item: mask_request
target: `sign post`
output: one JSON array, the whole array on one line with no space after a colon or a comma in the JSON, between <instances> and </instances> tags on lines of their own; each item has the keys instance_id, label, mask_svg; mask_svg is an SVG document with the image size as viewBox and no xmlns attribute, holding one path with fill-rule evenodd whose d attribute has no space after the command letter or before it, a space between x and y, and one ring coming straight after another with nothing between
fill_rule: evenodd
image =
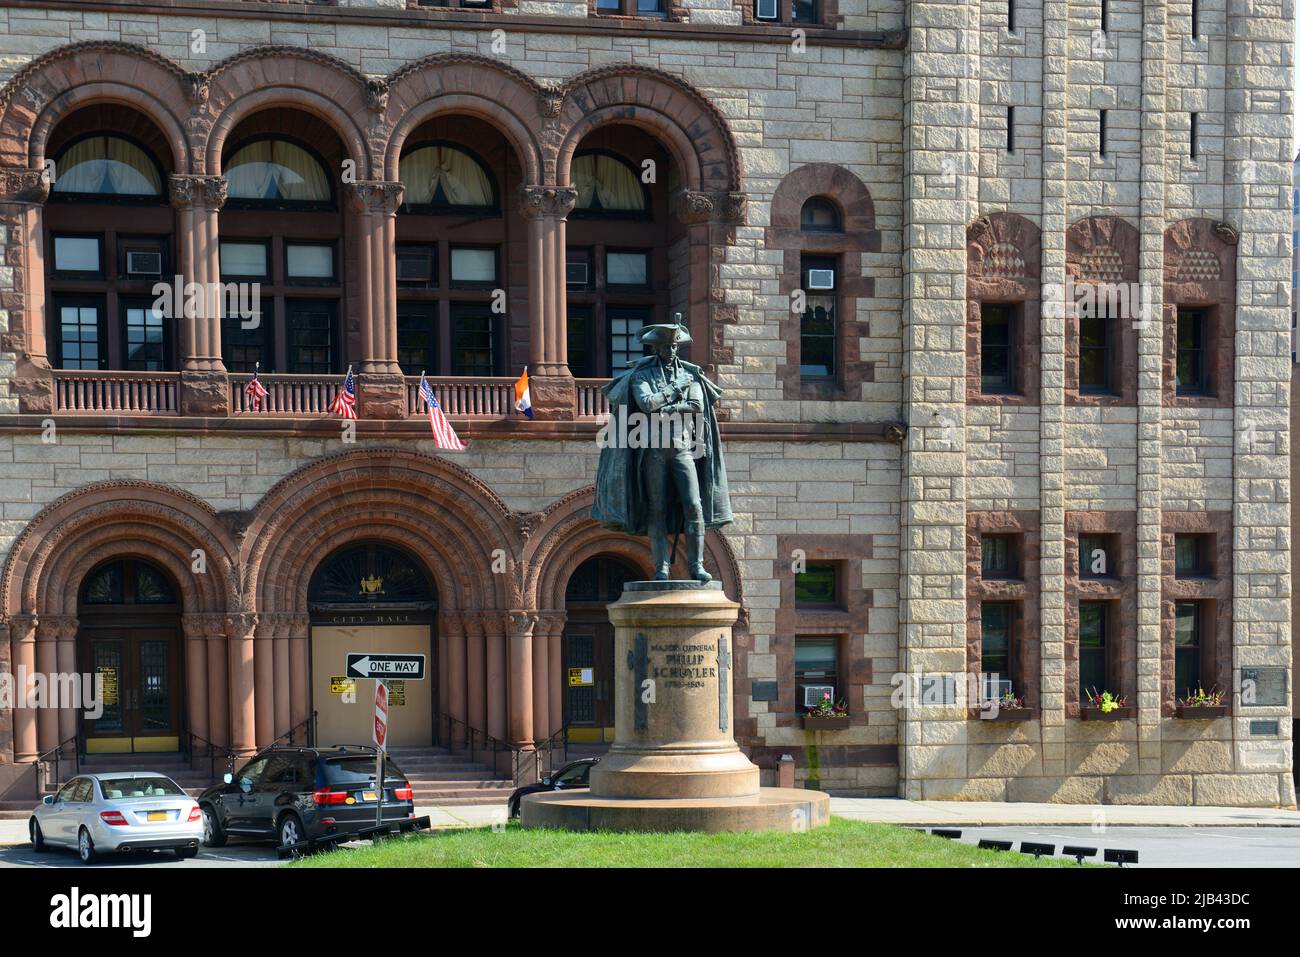
<instances>
[{"instance_id":1,"label":"sign post","mask_svg":"<svg viewBox=\"0 0 1300 957\"><path fill-rule=\"evenodd\" d=\"M375 706L373 726L373 739L376 745L376 775L377 797L376 827L382 826L382 811L385 797L384 780L386 745L388 730L388 711L387 688L382 678L375 678Z\"/></svg>"}]
</instances>

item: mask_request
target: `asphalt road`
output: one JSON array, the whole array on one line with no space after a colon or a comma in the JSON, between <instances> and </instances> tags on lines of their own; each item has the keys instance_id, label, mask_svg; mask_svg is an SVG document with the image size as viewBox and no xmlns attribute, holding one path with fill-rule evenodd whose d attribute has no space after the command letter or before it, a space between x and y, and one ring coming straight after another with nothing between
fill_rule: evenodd
<instances>
[{"instance_id":1,"label":"asphalt road","mask_svg":"<svg viewBox=\"0 0 1300 957\"><path fill-rule=\"evenodd\" d=\"M1055 845L1057 857L1063 844L1099 848L1095 861L1102 864L1104 848L1130 849L1139 851L1139 860L1138 867L1213 868L1238 867L1300 867L1300 828L1260 826L1244 827L1172 827L1112 826L1096 831L1087 826L967 827L952 825L962 831L960 842L974 844L982 838L1014 841L1011 854L1018 854L1021 841Z\"/></svg>"},{"instance_id":2,"label":"asphalt road","mask_svg":"<svg viewBox=\"0 0 1300 957\"><path fill-rule=\"evenodd\" d=\"M202 848L197 858L182 861L169 852L106 856L91 866L98 869L123 867L142 868L247 867L271 866L278 863L275 850L268 845L238 842L232 839L226 848ZM59 848L40 854L35 853L28 843L8 846L0 846L0 868L14 867L83 868L74 850Z\"/></svg>"}]
</instances>

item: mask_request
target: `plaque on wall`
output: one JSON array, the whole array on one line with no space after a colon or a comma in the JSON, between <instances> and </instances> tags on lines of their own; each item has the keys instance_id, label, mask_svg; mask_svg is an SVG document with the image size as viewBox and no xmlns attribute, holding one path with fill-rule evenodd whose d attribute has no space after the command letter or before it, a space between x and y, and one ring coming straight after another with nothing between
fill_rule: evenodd
<instances>
[{"instance_id":1,"label":"plaque on wall","mask_svg":"<svg viewBox=\"0 0 1300 957\"><path fill-rule=\"evenodd\" d=\"M1245 706L1285 706L1287 701L1287 671L1283 666L1242 668L1238 702Z\"/></svg>"},{"instance_id":2,"label":"plaque on wall","mask_svg":"<svg viewBox=\"0 0 1300 957\"><path fill-rule=\"evenodd\" d=\"M751 685L751 697L753 701L777 701L779 697L778 682L774 680L752 680Z\"/></svg>"},{"instance_id":3,"label":"plaque on wall","mask_svg":"<svg viewBox=\"0 0 1300 957\"><path fill-rule=\"evenodd\" d=\"M1279 733L1279 722L1276 720L1252 720L1250 723L1250 734L1253 736L1277 736Z\"/></svg>"}]
</instances>

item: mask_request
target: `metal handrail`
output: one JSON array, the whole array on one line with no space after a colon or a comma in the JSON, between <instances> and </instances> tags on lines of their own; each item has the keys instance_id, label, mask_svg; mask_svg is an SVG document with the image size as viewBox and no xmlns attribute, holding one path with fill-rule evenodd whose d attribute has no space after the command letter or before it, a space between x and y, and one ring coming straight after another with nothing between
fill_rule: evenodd
<instances>
[{"instance_id":1,"label":"metal handrail","mask_svg":"<svg viewBox=\"0 0 1300 957\"><path fill-rule=\"evenodd\" d=\"M228 747L216 744L201 736L186 730L184 736L186 744L185 755L192 768L194 759L196 742L207 745L210 764L210 778L214 783L216 779L215 767L218 751L227 759L227 771L233 771L234 764L237 754L234 750Z\"/></svg>"},{"instance_id":2,"label":"metal handrail","mask_svg":"<svg viewBox=\"0 0 1300 957\"><path fill-rule=\"evenodd\" d=\"M490 752L493 769L497 769L499 756L503 753L510 754L511 777L514 784L518 786L526 770L525 763L530 763L534 771L533 781L541 778L541 766L536 760L537 755L546 752L548 768L552 762L554 753L558 746L567 755L567 727L560 729L545 740L529 746L522 746L500 740L444 712L439 712L435 717L438 742L454 753L468 752L469 761L474 762L479 753L486 757ZM458 739L464 742L463 748L457 744ZM443 733L444 723L446 727L445 737ZM557 746L557 738L563 743ZM525 756L532 757L531 763ZM458 735L456 729L462 729Z\"/></svg>"},{"instance_id":3,"label":"metal handrail","mask_svg":"<svg viewBox=\"0 0 1300 957\"><path fill-rule=\"evenodd\" d=\"M318 712L312 711L310 715L289 730L273 739L268 746L273 746L283 741L287 744L293 745L293 736L301 729L308 729L306 744L311 745L315 739L315 726Z\"/></svg>"},{"instance_id":4,"label":"metal handrail","mask_svg":"<svg viewBox=\"0 0 1300 957\"><path fill-rule=\"evenodd\" d=\"M50 749L37 755L32 762L35 766L37 777L37 792L38 796L45 793L46 776L45 767L52 758L55 764L54 783L54 790L58 790L62 784L61 767L65 747L71 744L75 770L74 777L80 772L80 753L77 747L78 735L74 734Z\"/></svg>"}]
</instances>

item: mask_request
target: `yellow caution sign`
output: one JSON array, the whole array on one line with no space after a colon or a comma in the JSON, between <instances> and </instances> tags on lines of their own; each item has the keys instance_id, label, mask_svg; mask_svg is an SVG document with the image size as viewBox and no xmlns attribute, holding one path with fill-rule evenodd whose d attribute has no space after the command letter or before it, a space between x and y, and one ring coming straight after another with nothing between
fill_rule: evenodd
<instances>
[{"instance_id":1,"label":"yellow caution sign","mask_svg":"<svg viewBox=\"0 0 1300 957\"><path fill-rule=\"evenodd\" d=\"M594 669L590 667L568 668L568 685L571 687L585 687L594 685Z\"/></svg>"},{"instance_id":2,"label":"yellow caution sign","mask_svg":"<svg viewBox=\"0 0 1300 957\"><path fill-rule=\"evenodd\" d=\"M354 679L344 676L330 676L330 689L331 693L340 695L347 694L354 694L356 690Z\"/></svg>"}]
</instances>

